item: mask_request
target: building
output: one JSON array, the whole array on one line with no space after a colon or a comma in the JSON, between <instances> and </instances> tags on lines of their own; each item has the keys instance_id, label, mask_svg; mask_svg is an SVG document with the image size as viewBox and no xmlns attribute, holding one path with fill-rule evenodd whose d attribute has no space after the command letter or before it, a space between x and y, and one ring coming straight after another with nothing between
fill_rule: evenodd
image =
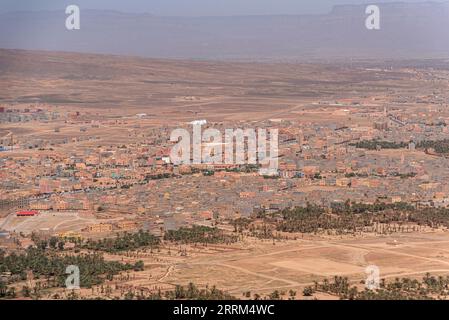
<instances>
[{"instance_id":1,"label":"building","mask_svg":"<svg viewBox=\"0 0 449 320\"><path fill-rule=\"evenodd\" d=\"M50 210L52 206L51 205L50 201L46 200L42 201L38 201L30 203L30 209L33 210Z\"/></svg>"},{"instance_id":2,"label":"building","mask_svg":"<svg viewBox=\"0 0 449 320\"><path fill-rule=\"evenodd\" d=\"M92 233L110 232L112 231L112 224L106 224L100 223L102 224L97 224L91 225L88 227L88 231Z\"/></svg>"},{"instance_id":3,"label":"building","mask_svg":"<svg viewBox=\"0 0 449 320\"><path fill-rule=\"evenodd\" d=\"M116 223L117 227L122 230L132 230L136 229L137 225L136 222L132 221L121 221Z\"/></svg>"},{"instance_id":4,"label":"building","mask_svg":"<svg viewBox=\"0 0 449 320\"><path fill-rule=\"evenodd\" d=\"M52 193L54 188L53 181L49 179L41 179L39 182L39 190L41 194L45 194Z\"/></svg>"},{"instance_id":5,"label":"building","mask_svg":"<svg viewBox=\"0 0 449 320\"><path fill-rule=\"evenodd\" d=\"M39 212L34 210L29 210L31 211L20 211L16 212L16 216L21 217L35 216L39 214Z\"/></svg>"},{"instance_id":6,"label":"building","mask_svg":"<svg viewBox=\"0 0 449 320\"><path fill-rule=\"evenodd\" d=\"M350 183L350 179L346 178L337 178L335 182L336 184L336 186L341 187L347 187Z\"/></svg>"},{"instance_id":7,"label":"building","mask_svg":"<svg viewBox=\"0 0 449 320\"><path fill-rule=\"evenodd\" d=\"M240 195L240 198L248 199L250 198L254 198L256 196L255 192L240 192L239 197Z\"/></svg>"}]
</instances>

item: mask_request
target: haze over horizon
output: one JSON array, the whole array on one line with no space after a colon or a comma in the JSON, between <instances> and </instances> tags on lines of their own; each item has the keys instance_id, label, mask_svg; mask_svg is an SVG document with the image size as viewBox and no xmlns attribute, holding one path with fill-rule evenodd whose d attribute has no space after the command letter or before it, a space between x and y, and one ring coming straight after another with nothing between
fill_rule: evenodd
<instances>
[{"instance_id":1,"label":"haze over horizon","mask_svg":"<svg viewBox=\"0 0 449 320\"><path fill-rule=\"evenodd\" d=\"M335 5L352 5L386 3L393 3L444 2L446 1L422 0L376 0L372 1L366 0L274 0L164 0L129 0L125 2L120 0L41 0L37 1L33 0L2 0L0 7L0 13L19 11L35 11L62 10L67 6L73 4L77 5L82 9L111 10L129 13L148 13L160 16L229 16L252 15L286 15L328 14Z\"/></svg>"},{"instance_id":2,"label":"haze over horizon","mask_svg":"<svg viewBox=\"0 0 449 320\"><path fill-rule=\"evenodd\" d=\"M418 1L409 2L387 1L379 5L381 12L380 30L368 30L365 25L367 5L337 5L341 3L358 3L367 1L357 0L318 1L314 6L309 0L310 8L318 9L320 4L335 4L327 13L312 15L298 14L292 8L290 15L204 16L162 16L150 14L116 12L119 8L117 0L101 10L99 6L104 1L98 0L91 4L92 11L83 7L84 0L77 1L81 9L81 29L69 31L65 26L65 6L69 1L60 2L57 11L53 0L39 2L41 10L47 7L48 11L21 11L0 13L0 48L111 54L158 58L233 60L290 60L299 61L371 58L391 59L449 58L449 1ZM142 1L134 0L125 8L146 9ZM267 0L260 0L260 8L268 9L264 4L273 3ZM19 8L7 0L4 8ZM156 8L160 1L151 1L152 9ZM219 0L209 7L218 9ZM204 0L192 0L188 3L196 3ZM174 3L180 0L170 0Z\"/></svg>"}]
</instances>

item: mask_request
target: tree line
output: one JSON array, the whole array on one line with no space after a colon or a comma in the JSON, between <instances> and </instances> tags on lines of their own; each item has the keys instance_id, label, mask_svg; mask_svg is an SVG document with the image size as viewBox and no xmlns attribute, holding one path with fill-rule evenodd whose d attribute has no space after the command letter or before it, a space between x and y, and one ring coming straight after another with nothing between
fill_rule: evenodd
<instances>
[{"instance_id":1,"label":"tree line","mask_svg":"<svg viewBox=\"0 0 449 320\"><path fill-rule=\"evenodd\" d=\"M113 276L125 271L130 270L141 271L144 267L143 262L139 261L134 264L126 263L122 263L115 261L105 261L102 255L97 253L91 254L81 254L75 255L65 254L36 247L30 247L22 253L17 253L13 252L7 255L5 251L0 251L0 273L9 275L5 280L1 281L0 290L0 296L5 297L5 286L29 280L30 271L32 274L32 278L40 284L44 283L46 288L57 287L65 287L67 276L66 271L67 267L73 265L78 267L80 272L80 286L90 288L95 285L102 284L106 279L112 280Z\"/></svg>"},{"instance_id":2,"label":"tree line","mask_svg":"<svg viewBox=\"0 0 449 320\"><path fill-rule=\"evenodd\" d=\"M192 243L201 244L227 244L236 242L239 239L235 236L226 234L221 230L214 228L206 226L195 226L189 227L182 227L177 230L168 230L164 236L164 240L170 241L178 243L188 244Z\"/></svg>"},{"instance_id":3,"label":"tree line","mask_svg":"<svg viewBox=\"0 0 449 320\"><path fill-rule=\"evenodd\" d=\"M383 149L400 149L405 148L409 145L408 144L407 142L394 142L375 139L371 140L365 140L350 144L351 146L355 146L357 148L371 150L377 150L379 147Z\"/></svg>"},{"instance_id":4,"label":"tree line","mask_svg":"<svg viewBox=\"0 0 449 320\"><path fill-rule=\"evenodd\" d=\"M387 283L385 279L381 279L376 289L371 289L365 288L361 290L356 286L351 286L347 277L336 276L331 280L325 279L321 282L315 281L314 286L304 287L303 296L312 296L317 292L322 292L337 296L341 299L346 300L445 300L449 295L449 276L433 276L428 273L420 280L405 277L403 278L397 278Z\"/></svg>"},{"instance_id":5,"label":"tree line","mask_svg":"<svg viewBox=\"0 0 449 320\"><path fill-rule=\"evenodd\" d=\"M434 228L449 227L449 208L417 207L413 204L401 202L397 203L386 203L379 201L369 204L348 201L331 205L330 209L308 203L303 207L288 208L274 213L257 212L252 218L233 220L234 232L241 233L246 230L256 237L266 239L279 237L279 232L296 233L319 233L324 232L337 235L348 234L354 234L362 232L373 232L383 234L398 232L411 232L427 227Z\"/></svg>"},{"instance_id":6,"label":"tree line","mask_svg":"<svg viewBox=\"0 0 449 320\"><path fill-rule=\"evenodd\" d=\"M97 251L104 251L110 253L116 253L126 251L130 251L138 249L142 247L149 247L154 248L160 246L160 239L147 231L140 230L136 233L130 233L118 234L113 238L106 238L95 241L91 239L89 239L81 245L82 248Z\"/></svg>"}]
</instances>

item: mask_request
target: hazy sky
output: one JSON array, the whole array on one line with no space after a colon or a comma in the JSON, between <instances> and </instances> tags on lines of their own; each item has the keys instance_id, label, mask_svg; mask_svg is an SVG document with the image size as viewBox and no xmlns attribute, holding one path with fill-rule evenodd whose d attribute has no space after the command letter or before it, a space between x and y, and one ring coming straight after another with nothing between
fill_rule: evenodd
<instances>
[{"instance_id":1,"label":"hazy sky","mask_svg":"<svg viewBox=\"0 0 449 320\"><path fill-rule=\"evenodd\" d=\"M0 12L23 10L63 10L67 5L72 4L79 5L81 9L95 9L116 10L126 12L146 12L158 15L193 16L216 15L250 15L273 14L304 14L325 13L329 11L333 5L342 4L354 4L392 2L430 2L430 0L330 0L0 0Z\"/></svg>"}]
</instances>

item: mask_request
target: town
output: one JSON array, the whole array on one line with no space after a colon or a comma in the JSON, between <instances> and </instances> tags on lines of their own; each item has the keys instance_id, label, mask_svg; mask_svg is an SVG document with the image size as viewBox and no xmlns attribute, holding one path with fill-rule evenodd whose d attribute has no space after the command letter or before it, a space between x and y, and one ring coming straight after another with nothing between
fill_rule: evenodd
<instances>
[{"instance_id":1,"label":"town","mask_svg":"<svg viewBox=\"0 0 449 320\"><path fill-rule=\"evenodd\" d=\"M333 67L324 64L286 66L270 63L259 69L257 64L195 62L205 79L212 79L218 71L225 80L210 83L190 79L191 68L183 63L88 55L2 51L1 60L52 66L33 87L9 88L0 106L0 248L13 254L44 255L46 251L77 253L103 253L104 264L120 261L122 265L83 284L78 292L63 290L56 282L43 285L36 275L22 275L3 269L2 278L16 293L11 294L35 298L95 298L100 296L130 298L236 297L245 299L276 298L292 299L342 297L317 281L342 274L359 284L368 265L379 265L383 277L406 276L421 268L423 276L428 271L444 269L449 257L442 247L435 257L419 244L432 242L432 246L443 246L447 241L449 190L449 71L435 62L433 69L419 64L414 66L385 66L381 61L376 69L363 63ZM175 161L173 151L179 141L170 135L182 129L190 137L198 123L204 131L278 132L276 151L267 147L272 158L276 154L276 172L263 175L264 164L252 160L251 141L243 140L228 150L244 146L243 161L225 161L226 155L212 151L216 161L190 161L195 159L195 147L181 154L186 161ZM68 75L66 59L82 65L93 64L105 75L103 81L85 74ZM108 82L126 79L138 91L135 96L121 89L112 93ZM66 96L54 93L61 85L55 79L65 78L72 90ZM221 140L198 151L223 150ZM244 80L231 69L247 69ZM332 80L338 79L348 84L343 88ZM383 261L380 252L392 257L389 261ZM181 74L185 79L174 80L172 74ZM413 263L407 260L407 254L417 257ZM45 92L35 96L36 86ZM235 274L229 282L223 274ZM9 80L22 81L12 73Z\"/></svg>"}]
</instances>

